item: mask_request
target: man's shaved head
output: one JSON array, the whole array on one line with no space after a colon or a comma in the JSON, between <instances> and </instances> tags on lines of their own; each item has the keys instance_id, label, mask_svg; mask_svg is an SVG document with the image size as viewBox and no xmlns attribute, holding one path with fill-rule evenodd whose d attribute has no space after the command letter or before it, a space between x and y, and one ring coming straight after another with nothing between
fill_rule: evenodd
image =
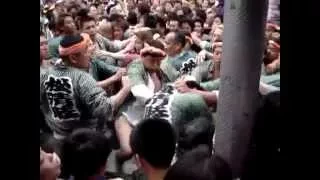
<instances>
[{"instance_id":1,"label":"man's shaved head","mask_svg":"<svg viewBox=\"0 0 320 180\"><path fill-rule=\"evenodd\" d=\"M98 32L103 36L109 39L113 39L113 34L112 23L104 20L99 24L98 31Z\"/></svg>"}]
</instances>

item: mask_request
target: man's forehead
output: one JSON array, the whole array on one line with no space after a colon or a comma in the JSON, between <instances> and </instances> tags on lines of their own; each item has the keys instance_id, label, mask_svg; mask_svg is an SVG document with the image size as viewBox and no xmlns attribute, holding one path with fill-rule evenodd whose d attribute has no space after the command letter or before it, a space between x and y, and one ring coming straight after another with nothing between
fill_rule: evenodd
<instances>
[{"instance_id":1,"label":"man's forehead","mask_svg":"<svg viewBox=\"0 0 320 180\"><path fill-rule=\"evenodd\" d=\"M40 36L40 42L47 42L47 40L44 36Z\"/></svg>"}]
</instances>

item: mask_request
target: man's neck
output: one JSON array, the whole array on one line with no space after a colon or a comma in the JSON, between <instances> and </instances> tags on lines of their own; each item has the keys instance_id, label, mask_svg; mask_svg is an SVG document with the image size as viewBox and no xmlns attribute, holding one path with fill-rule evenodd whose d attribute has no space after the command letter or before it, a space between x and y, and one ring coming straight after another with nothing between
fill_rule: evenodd
<instances>
[{"instance_id":1,"label":"man's neck","mask_svg":"<svg viewBox=\"0 0 320 180\"><path fill-rule=\"evenodd\" d=\"M180 55L183 51L184 50L180 50L180 51L175 54L176 55L169 56L170 58L174 58Z\"/></svg>"},{"instance_id":2,"label":"man's neck","mask_svg":"<svg viewBox=\"0 0 320 180\"><path fill-rule=\"evenodd\" d=\"M167 172L167 169L152 169L154 170L150 170L147 174L148 180L163 180Z\"/></svg>"},{"instance_id":3,"label":"man's neck","mask_svg":"<svg viewBox=\"0 0 320 180\"><path fill-rule=\"evenodd\" d=\"M94 36L90 36L91 39L94 43L96 39L96 35L92 35Z\"/></svg>"}]
</instances>

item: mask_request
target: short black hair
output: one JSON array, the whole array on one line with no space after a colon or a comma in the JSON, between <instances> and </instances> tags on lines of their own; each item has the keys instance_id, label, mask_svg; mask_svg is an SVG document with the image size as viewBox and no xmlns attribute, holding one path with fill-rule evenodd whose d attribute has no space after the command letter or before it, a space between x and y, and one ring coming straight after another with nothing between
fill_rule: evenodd
<instances>
[{"instance_id":1,"label":"short black hair","mask_svg":"<svg viewBox=\"0 0 320 180\"><path fill-rule=\"evenodd\" d=\"M164 27L165 28L166 27L166 23L164 19L165 18L159 17L161 16L156 16L157 23L158 25L159 23L160 27Z\"/></svg>"},{"instance_id":2,"label":"short black hair","mask_svg":"<svg viewBox=\"0 0 320 180\"><path fill-rule=\"evenodd\" d=\"M130 144L133 152L137 154L155 168L168 168L170 165L175 151L176 143L176 135L173 128L169 122L164 120L156 119L145 119L140 122L133 130L130 137Z\"/></svg>"},{"instance_id":3,"label":"short black hair","mask_svg":"<svg viewBox=\"0 0 320 180\"><path fill-rule=\"evenodd\" d=\"M193 20L194 24L197 22L199 22L203 28L204 22L201 18L198 17Z\"/></svg>"},{"instance_id":4,"label":"short black hair","mask_svg":"<svg viewBox=\"0 0 320 180\"><path fill-rule=\"evenodd\" d=\"M182 47L184 47L186 43L186 37L184 33L179 31L178 32L174 32L175 34L175 38L174 39L176 43L180 43Z\"/></svg>"},{"instance_id":5,"label":"short black hair","mask_svg":"<svg viewBox=\"0 0 320 180\"><path fill-rule=\"evenodd\" d=\"M146 3L144 2L138 5L138 10L141 16L146 15L144 14L149 14L150 12L150 6Z\"/></svg>"},{"instance_id":6,"label":"short black hair","mask_svg":"<svg viewBox=\"0 0 320 180\"><path fill-rule=\"evenodd\" d=\"M80 28L83 28L84 23L92 21L95 22L97 21L92 17L90 16L82 16L84 17L80 17Z\"/></svg>"},{"instance_id":7,"label":"short black hair","mask_svg":"<svg viewBox=\"0 0 320 180\"><path fill-rule=\"evenodd\" d=\"M212 156L210 151L208 147L203 145L201 145L191 151L190 151L185 154L170 168L165 177L164 180L174 180L178 179L189 180L232 180L231 170L228 164L220 157L216 155Z\"/></svg>"},{"instance_id":8,"label":"short black hair","mask_svg":"<svg viewBox=\"0 0 320 180\"><path fill-rule=\"evenodd\" d=\"M156 28L157 22L157 20L155 16L150 14L147 14L143 16L144 18L144 26L147 27L152 28Z\"/></svg>"},{"instance_id":9,"label":"short black hair","mask_svg":"<svg viewBox=\"0 0 320 180\"><path fill-rule=\"evenodd\" d=\"M203 23L205 21L207 17L206 16L206 12L203 10L199 8L196 8L195 13L196 11L196 17L202 19Z\"/></svg>"},{"instance_id":10,"label":"short black hair","mask_svg":"<svg viewBox=\"0 0 320 180\"><path fill-rule=\"evenodd\" d=\"M80 129L76 130L64 140L61 153L62 153L63 164L66 171L75 177L75 179L85 179L89 177L98 173L101 167L105 165L108 157L111 151L111 149L107 138L101 133L95 131L91 129Z\"/></svg>"},{"instance_id":11,"label":"short black hair","mask_svg":"<svg viewBox=\"0 0 320 180\"><path fill-rule=\"evenodd\" d=\"M137 15L134 11L130 11L128 14L127 21L130 25L136 25L138 22Z\"/></svg>"},{"instance_id":12,"label":"short black hair","mask_svg":"<svg viewBox=\"0 0 320 180\"><path fill-rule=\"evenodd\" d=\"M65 48L67 48L82 41L83 39L83 37L79 34L75 34L77 35L68 35L64 36L60 42L60 45Z\"/></svg>"},{"instance_id":13,"label":"short black hair","mask_svg":"<svg viewBox=\"0 0 320 180\"><path fill-rule=\"evenodd\" d=\"M185 17L181 19L180 22L181 26L183 23L186 23L190 26L193 31L194 27L194 23L193 20L192 20L189 18Z\"/></svg>"}]
</instances>

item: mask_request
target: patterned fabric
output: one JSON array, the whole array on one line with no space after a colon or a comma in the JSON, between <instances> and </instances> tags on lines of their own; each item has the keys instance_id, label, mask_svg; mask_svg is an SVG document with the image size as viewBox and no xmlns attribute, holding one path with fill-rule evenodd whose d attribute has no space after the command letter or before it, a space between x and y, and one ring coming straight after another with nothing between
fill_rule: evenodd
<instances>
[{"instance_id":1,"label":"patterned fabric","mask_svg":"<svg viewBox=\"0 0 320 180\"><path fill-rule=\"evenodd\" d=\"M128 76L132 85L132 90L140 85L143 85L148 88L148 90L153 92L153 88L152 90L150 86L151 81L150 76L148 72L144 67L142 61L138 60L136 60L129 65L128 70ZM137 123L138 121L142 119L144 111L145 103L143 97L134 96L129 99L125 103L122 107L121 106L120 112L127 117L128 121L133 125ZM160 71L159 75L160 77L161 85L162 87L167 83L171 81L163 71Z\"/></svg>"},{"instance_id":2,"label":"patterned fabric","mask_svg":"<svg viewBox=\"0 0 320 180\"><path fill-rule=\"evenodd\" d=\"M181 53L174 57L168 57L168 61L178 72L181 68L183 63L184 62L190 59L195 59L195 54L189 51L182 51Z\"/></svg>"},{"instance_id":3,"label":"patterned fabric","mask_svg":"<svg viewBox=\"0 0 320 180\"><path fill-rule=\"evenodd\" d=\"M212 116L208 109L207 105L201 95L189 93L182 94L177 92L177 91L172 84L167 84L163 89L158 92L150 99L146 103L144 118L155 118L165 120L171 123L175 130L178 135L178 140L177 157L179 157L186 151L191 149L196 146L200 144L208 144L211 148L212 142L212 138L214 129Z\"/></svg>"},{"instance_id":4,"label":"patterned fabric","mask_svg":"<svg viewBox=\"0 0 320 180\"><path fill-rule=\"evenodd\" d=\"M113 110L110 98L106 97L106 92L100 87L96 86L96 82L91 75L81 70L60 65L44 70L40 74L40 107L45 116L47 122L50 127L55 133L63 138L69 134L75 129L83 127L95 129L100 131L104 131L106 122L111 120Z\"/></svg>"}]
</instances>

